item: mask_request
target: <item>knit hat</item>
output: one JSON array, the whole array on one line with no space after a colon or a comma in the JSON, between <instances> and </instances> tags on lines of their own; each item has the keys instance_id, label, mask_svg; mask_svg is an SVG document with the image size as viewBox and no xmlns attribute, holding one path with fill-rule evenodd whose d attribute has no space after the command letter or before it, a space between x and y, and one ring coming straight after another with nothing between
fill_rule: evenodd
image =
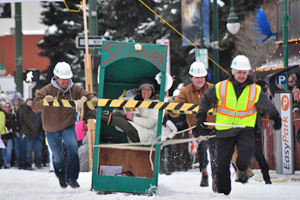
<instances>
[{"instance_id":1,"label":"knit hat","mask_svg":"<svg viewBox=\"0 0 300 200\"><path fill-rule=\"evenodd\" d=\"M141 81L139 85L139 90L140 90L145 86L149 86L152 90L152 95L156 94L155 93L155 90L153 81L149 79L145 79Z\"/></svg>"}]
</instances>

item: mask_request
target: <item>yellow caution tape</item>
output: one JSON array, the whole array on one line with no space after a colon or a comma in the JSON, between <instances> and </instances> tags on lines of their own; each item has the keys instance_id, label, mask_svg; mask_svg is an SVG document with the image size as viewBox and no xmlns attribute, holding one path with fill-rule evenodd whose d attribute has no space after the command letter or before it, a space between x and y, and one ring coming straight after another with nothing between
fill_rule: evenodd
<instances>
[{"instance_id":1,"label":"yellow caution tape","mask_svg":"<svg viewBox=\"0 0 300 200\"><path fill-rule=\"evenodd\" d=\"M130 108L146 108L150 109L167 110L165 111L171 113L192 114L197 114L199 108L199 104L185 103L166 102L144 101L130 100L108 99L98 99L98 101L97 106L104 107L110 107L117 108L121 107ZM64 107L75 108L76 106L76 101L72 100L60 100L54 99L54 101L52 102L47 102L44 98L43 105L46 106ZM95 108L91 101L87 101L86 103L90 110L96 109ZM215 114L213 110L212 108L207 114L211 115Z\"/></svg>"}]
</instances>

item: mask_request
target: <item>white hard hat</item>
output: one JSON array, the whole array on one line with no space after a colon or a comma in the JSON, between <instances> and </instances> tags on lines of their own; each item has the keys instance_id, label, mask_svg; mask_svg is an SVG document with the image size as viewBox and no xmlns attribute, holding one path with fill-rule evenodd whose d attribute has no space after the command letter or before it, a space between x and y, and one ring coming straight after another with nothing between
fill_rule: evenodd
<instances>
[{"instance_id":1,"label":"white hard hat","mask_svg":"<svg viewBox=\"0 0 300 200\"><path fill-rule=\"evenodd\" d=\"M166 73L165 87L165 91L167 91L172 87L173 81L173 80L170 74L168 73ZM161 73L160 71L157 75L156 73L155 79L160 86L161 82Z\"/></svg>"},{"instance_id":2,"label":"white hard hat","mask_svg":"<svg viewBox=\"0 0 300 200\"><path fill-rule=\"evenodd\" d=\"M55 75L60 78L64 79L68 79L73 77L73 72L72 74L71 68L69 64L65 62L58 62L55 67L53 71L54 75Z\"/></svg>"},{"instance_id":3,"label":"white hard hat","mask_svg":"<svg viewBox=\"0 0 300 200\"><path fill-rule=\"evenodd\" d=\"M177 89L173 91L173 97L176 96L178 96L180 92L180 91L181 90Z\"/></svg>"},{"instance_id":4,"label":"white hard hat","mask_svg":"<svg viewBox=\"0 0 300 200\"><path fill-rule=\"evenodd\" d=\"M251 67L249 59L245 56L243 55L239 55L237 56L233 59L231 64L231 68L237 70L247 71L251 70Z\"/></svg>"},{"instance_id":5,"label":"white hard hat","mask_svg":"<svg viewBox=\"0 0 300 200\"><path fill-rule=\"evenodd\" d=\"M203 77L207 75L207 69L206 71L205 66L202 62L196 61L192 63L189 70L189 74L194 77Z\"/></svg>"}]
</instances>

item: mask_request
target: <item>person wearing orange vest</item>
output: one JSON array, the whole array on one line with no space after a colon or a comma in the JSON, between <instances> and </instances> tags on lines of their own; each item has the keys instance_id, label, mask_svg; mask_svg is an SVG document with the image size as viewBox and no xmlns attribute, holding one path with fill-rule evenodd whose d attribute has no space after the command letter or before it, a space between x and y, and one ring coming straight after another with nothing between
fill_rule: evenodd
<instances>
[{"instance_id":1,"label":"person wearing orange vest","mask_svg":"<svg viewBox=\"0 0 300 200\"><path fill-rule=\"evenodd\" d=\"M204 92L214 85L206 81L207 71L204 64L202 62L196 61L191 64L189 71L189 73L192 77L191 76L192 83L188 85L180 91L179 95L175 102L178 103L188 103L199 104ZM216 177L216 167L217 169L216 160L217 151L216 148L216 140L217 139L213 138L208 141L202 141L198 146L198 151L199 169L202 174L202 178L200 182L201 187L209 187L208 178L208 174L207 169L208 161L207 148L210 154L210 159L212 178L212 188L215 193L216 187L215 181ZM194 137L199 137L200 135L204 136L209 135L215 135L214 127L210 126L205 128L199 127L193 129L192 133ZM195 126L197 121L195 114L187 114L186 117L187 122L190 127ZM215 122L215 115L209 115L208 121ZM179 117L180 114L169 114L173 117Z\"/></svg>"},{"instance_id":2,"label":"person wearing orange vest","mask_svg":"<svg viewBox=\"0 0 300 200\"><path fill-rule=\"evenodd\" d=\"M270 116L269 118L274 121L273 128L278 131L281 127L281 119L279 113L274 105L264 92L261 92L261 87L253 82L252 78L248 75L251 68L249 60L245 55L238 55L232 60L231 67L233 76L226 80L220 82L205 92L201 99L197 116L197 126L201 127L205 127L207 112L213 102L217 101L216 127L217 145L217 188L219 193L229 194L231 190L230 166L232 155L236 145L238 154L236 164L239 171L239 182L244 183L248 181L246 170L251 163L255 150L254 134L257 112L256 106L260 107L265 112Z\"/></svg>"}]
</instances>

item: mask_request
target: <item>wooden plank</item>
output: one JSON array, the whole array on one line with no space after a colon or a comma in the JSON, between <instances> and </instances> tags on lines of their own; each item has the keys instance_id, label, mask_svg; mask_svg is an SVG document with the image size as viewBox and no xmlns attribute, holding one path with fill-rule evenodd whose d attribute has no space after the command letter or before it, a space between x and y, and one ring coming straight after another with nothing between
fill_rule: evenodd
<instances>
[{"instance_id":1,"label":"wooden plank","mask_svg":"<svg viewBox=\"0 0 300 200\"><path fill-rule=\"evenodd\" d=\"M120 148L106 148L106 146L101 148L101 154L99 155L100 163L99 165L120 166L122 166L122 171L131 171L135 177L143 177L152 178L153 176L153 171L151 170L151 166L149 158L150 148L148 147L142 147L144 148L137 147L133 147L130 149L124 149L123 146ZM154 162L155 158L155 154L152 154L152 162ZM145 148L149 148L146 151Z\"/></svg>"},{"instance_id":2,"label":"wooden plank","mask_svg":"<svg viewBox=\"0 0 300 200\"><path fill-rule=\"evenodd\" d=\"M95 126L94 119L89 119L87 120L88 126L88 142L89 150L88 148L89 152L89 170L92 171L93 163L93 148L95 133Z\"/></svg>"}]
</instances>

